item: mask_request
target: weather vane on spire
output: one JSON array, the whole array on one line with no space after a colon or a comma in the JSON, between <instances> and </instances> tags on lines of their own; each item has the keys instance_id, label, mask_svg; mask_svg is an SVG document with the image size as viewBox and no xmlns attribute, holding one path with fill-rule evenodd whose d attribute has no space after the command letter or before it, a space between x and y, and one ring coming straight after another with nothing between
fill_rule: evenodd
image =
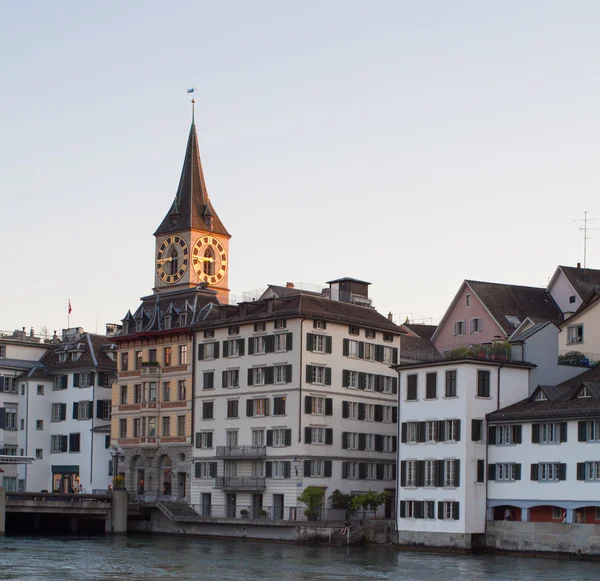
<instances>
[{"instance_id":1,"label":"weather vane on spire","mask_svg":"<svg viewBox=\"0 0 600 581\"><path fill-rule=\"evenodd\" d=\"M196 101L194 97L193 96L191 102L192 104L192 120L194 120L195 110L195 105ZM187 93L190 94L191 92L192 96L196 91L195 86L191 87L193 88L187 89Z\"/></svg>"}]
</instances>

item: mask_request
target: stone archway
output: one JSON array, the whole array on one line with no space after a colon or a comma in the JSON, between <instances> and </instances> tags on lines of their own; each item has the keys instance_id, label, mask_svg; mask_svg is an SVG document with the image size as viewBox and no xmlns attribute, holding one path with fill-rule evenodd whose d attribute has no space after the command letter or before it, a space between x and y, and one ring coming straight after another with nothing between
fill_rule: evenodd
<instances>
[{"instance_id":1,"label":"stone archway","mask_svg":"<svg viewBox=\"0 0 600 581\"><path fill-rule=\"evenodd\" d=\"M136 494L141 495L145 495L145 489L146 485L145 480L146 476L145 465L145 459L141 455L136 457L132 458L131 467L132 465L132 473L133 489Z\"/></svg>"}]
</instances>

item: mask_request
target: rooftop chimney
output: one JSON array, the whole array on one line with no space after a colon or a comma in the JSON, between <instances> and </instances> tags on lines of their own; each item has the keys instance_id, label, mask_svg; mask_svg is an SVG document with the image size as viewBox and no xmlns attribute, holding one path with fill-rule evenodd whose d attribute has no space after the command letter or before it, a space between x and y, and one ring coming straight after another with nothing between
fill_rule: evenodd
<instances>
[{"instance_id":1,"label":"rooftop chimney","mask_svg":"<svg viewBox=\"0 0 600 581\"><path fill-rule=\"evenodd\" d=\"M391 311L390 311L387 316L388 320L393 322L393 315Z\"/></svg>"},{"instance_id":2,"label":"rooftop chimney","mask_svg":"<svg viewBox=\"0 0 600 581\"><path fill-rule=\"evenodd\" d=\"M580 269L581 267L581 263L579 262L577 262L577 268Z\"/></svg>"},{"instance_id":3,"label":"rooftop chimney","mask_svg":"<svg viewBox=\"0 0 600 581\"><path fill-rule=\"evenodd\" d=\"M286 288L293 289L295 288L293 282L287 282L286 284Z\"/></svg>"}]
</instances>

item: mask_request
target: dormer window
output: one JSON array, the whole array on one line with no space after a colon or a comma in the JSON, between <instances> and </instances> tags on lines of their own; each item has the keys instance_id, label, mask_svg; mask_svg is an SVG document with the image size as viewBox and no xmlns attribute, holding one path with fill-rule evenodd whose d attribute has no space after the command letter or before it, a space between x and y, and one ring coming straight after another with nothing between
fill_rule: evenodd
<instances>
[{"instance_id":1,"label":"dormer window","mask_svg":"<svg viewBox=\"0 0 600 581\"><path fill-rule=\"evenodd\" d=\"M136 332L141 332L143 327L143 322L142 320L138 320L137 322L136 320Z\"/></svg>"},{"instance_id":2,"label":"dormer window","mask_svg":"<svg viewBox=\"0 0 600 581\"><path fill-rule=\"evenodd\" d=\"M505 315L505 316L507 320L514 328L518 328L520 326L521 322L518 318L518 317L510 315Z\"/></svg>"},{"instance_id":3,"label":"dormer window","mask_svg":"<svg viewBox=\"0 0 600 581\"><path fill-rule=\"evenodd\" d=\"M540 391L537 396L536 395L535 401L547 401L548 399L546 395L543 391Z\"/></svg>"},{"instance_id":4,"label":"dormer window","mask_svg":"<svg viewBox=\"0 0 600 581\"><path fill-rule=\"evenodd\" d=\"M67 353L63 353L65 352L59 354L59 362L66 362L67 360Z\"/></svg>"},{"instance_id":5,"label":"dormer window","mask_svg":"<svg viewBox=\"0 0 600 581\"><path fill-rule=\"evenodd\" d=\"M166 315L165 318L165 324L164 322L165 329L171 329L172 327L172 315Z\"/></svg>"},{"instance_id":6,"label":"dormer window","mask_svg":"<svg viewBox=\"0 0 600 581\"><path fill-rule=\"evenodd\" d=\"M72 361L76 361L81 357L81 353L79 352L75 352L71 353L71 359Z\"/></svg>"},{"instance_id":7,"label":"dormer window","mask_svg":"<svg viewBox=\"0 0 600 581\"><path fill-rule=\"evenodd\" d=\"M579 399L593 398L591 393L585 385L581 390L577 396L578 400Z\"/></svg>"},{"instance_id":8,"label":"dormer window","mask_svg":"<svg viewBox=\"0 0 600 581\"><path fill-rule=\"evenodd\" d=\"M208 215L205 215L204 218L204 222L207 227L212 229L213 221L213 220L212 216Z\"/></svg>"},{"instance_id":9,"label":"dormer window","mask_svg":"<svg viewBox=\"0 0 600 581\"><path fill-rule=\"evenodd\" d=\"M572 295L570 296L569 297L569 302L570 304L574 304L576 301L576 295Z\"/></svg>"},{"instance_id":10,"label":"dormer window","mask_svg":"<svg viewBox=\"0 0 600 581\"><path fill-rule=\"evenodd\" d=\"M180 326L183 327L187 325L187 313L182 313L180 316Z\"/></svg>"}]
</instances>

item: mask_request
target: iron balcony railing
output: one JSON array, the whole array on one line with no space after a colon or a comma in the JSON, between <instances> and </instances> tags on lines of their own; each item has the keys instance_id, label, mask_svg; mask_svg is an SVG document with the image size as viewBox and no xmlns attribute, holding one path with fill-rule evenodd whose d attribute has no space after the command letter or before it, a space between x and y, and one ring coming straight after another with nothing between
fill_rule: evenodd
<instances>
[{"instance_id":1,"label":"iron balcony railing","mask_svg":"<svg viewBox=\"0 0 600 581\"><path fill-rule=\"evenodd\" d=\"M244 476L240 477L218 476L215 480L215 488L220 489L243 490L261 490L266 488L265 477L254 477Z\"/></svg>"},{"instance_id":2,"label":"iron balcony railing","mask_svg":"<svg viewBox=\"0 0 600 581\"><path fill-rule=\"evenodd\" d=\"M266 446L239 445L241 446L216 446L216 457L234 458L232 457L241 458L257 458L266 456Z\"/></svg>"}]
</instances>

